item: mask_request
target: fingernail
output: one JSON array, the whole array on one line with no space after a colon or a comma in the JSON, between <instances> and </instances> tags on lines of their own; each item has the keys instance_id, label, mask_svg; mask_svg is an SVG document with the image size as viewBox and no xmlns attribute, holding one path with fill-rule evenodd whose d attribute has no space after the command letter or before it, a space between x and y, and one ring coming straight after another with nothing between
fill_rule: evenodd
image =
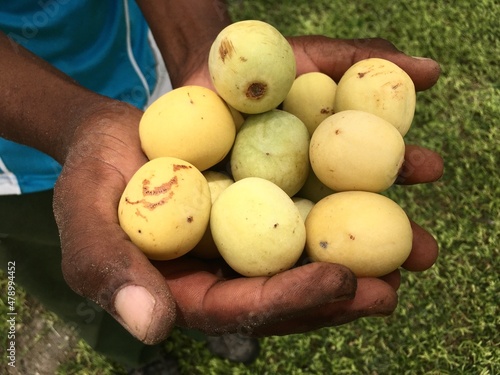
<instances>
[{"instance_id":1,"label":"fingernail","mask_svg":"<svg viewBox=\"0 0 500 375\"><path fill-rule=\"evenodd\" d=\"M142 286L131 285L125 287L118 292L115 298L114 305L116 311L122 320L128 331L140 340L144 340L146 338L152 319L152 314L156 303L154 297Z\"/></svg>"}]
</instances>

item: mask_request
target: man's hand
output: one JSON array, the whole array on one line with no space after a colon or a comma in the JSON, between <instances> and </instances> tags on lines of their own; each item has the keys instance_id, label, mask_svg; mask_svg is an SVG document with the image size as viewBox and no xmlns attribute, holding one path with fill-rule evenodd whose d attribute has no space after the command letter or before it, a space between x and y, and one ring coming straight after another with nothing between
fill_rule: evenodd
<instances>
[{"instance_id":1,"label":"man's hand","mask_svg":"<svg viewBox=\"0 0 500 375\"><path fill-rule=\"evenodd\" d=\"M384 277L356 279L347 268L335 264L317 263L305 264L271 277L243 278L231 271L223 261L203 261L187 256L171 261L151 263L129 240L119 226L117 212L118 201L129 178L146 160L140 148L137 128L142 112L120 103L110 103L76 129L61 177L56 186L54 203L63 249L63 268L66 279L72 288L103 306L133 334L146 343L156 343L167 337L174 324L195 328L211 334L238 332L253 335L289 334L346 323L365 316L391 314L396 307L400 277L398 271ZM431 61L410 58L395 50L390 43L378 41L341 41L316 37L291 39L297 55L299 71L321 70L337 78L355 61L368 56L385 57L402 65L421 89L431 87L436 81L439 71L438 65ZM436 153L417 146L408 146L405 165L399 182L409 184L435 181L441 176L443 168L442 158ZM412 271L422 271L432 266L438 254L437 243L427 231L413 222L414 238L413 249L404 267ZM194 84L198 81L186 78L186 82Z\"/></svg>"},{"instance_id":2,"label":"man's hand","mask_svg":"<svg viewBox=\"0 0 500 375\"><path fill-rule=\"evenodd\" d=\"M213 334L235 331L251 335L287 334L306 331L320 327L342 324L365 316L390 314L397 306L398 271L382 279L370 278L357 280L347 268L338 265L323 263L305 264L272 277L242 278L231 271L223 261L203 261L187 256L171 261L151 263L129 240L118 225L117 206L120 195L131 176L146 160L140 149L136 125L141 111L119 106L115 112L103 114L91 124L82 127L76 134L75 144L67 158L63 173L56 186L55 203L56 216L60 228L63 251L63 268L66 279L73 289L97 302L112 314L140 339L147 343L156 343L165 338L175 324L191 327ZM411 255L405 267L412 270L424 270L432 265L437 254L437 242L425 231L414 223L414 242ZM410 164L408 168L420 171L412 183L432 181L439 177L441 160L437 154L429 153L425 167ZM423 149L412 147L413 151L429 152Z\"/></svg>"}]
</instances>

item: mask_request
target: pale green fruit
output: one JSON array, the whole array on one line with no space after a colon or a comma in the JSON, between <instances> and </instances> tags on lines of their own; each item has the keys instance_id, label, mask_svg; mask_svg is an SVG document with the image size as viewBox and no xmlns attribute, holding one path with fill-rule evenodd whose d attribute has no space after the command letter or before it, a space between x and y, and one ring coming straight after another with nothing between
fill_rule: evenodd
<instances>
[{"instance_id":1,"label":"pale green fruit","mask_svg":"<svg viewBox=\"0 0 500 375\"><path fill-rule=\"evenodd\" d=\"M211 210L210 223L213 238L222 256L229 266L239 273L245 276L270 276L291 268L301 256L305 245L306 235L304 222L298 209L290 197L281 189L270 181L256 177L249 177L236 182L225 189L219 196L214 203Z\"/></svg>"},{"instance_id":2,"label":"pale green fruit","mask_svg":"<svg viewBox=\"0 0 500 375\"><path fill-rule=\"evenodd\" d=\"M358 62L350 67L341 78L338 84L335 97L334 108L335 112L354 109L372 113L390 122L404 136L408 131L413 120L416 104L416 93L414 83L406 72L395 64L387 60L379 58L369 58Z\"/></svg>"},{"instance_id":3,"label":"pale green fruit","mask_svg":"<svg viewBox=\"0 0 500 375\"><path fill-rule=\"evenodd\" d=\"M318 127L311 138L309 155L312 168L319 180L334 191L360 190L376 192L382 192L391 186L396 179L404 161L405 145L402 135L387 121L373 114L357 110L346 110L335 114L324 120Z\"/></svg>"},{"instance_id":4,"label":"pale green fruit","mask_svg":"<svg viewBox=\"0 0 500 375\"><path fill-rule=\"evenodd\" d=\"M160 97L147 108L142 117L139 126L139 132L142 149L149 159L165 156L176 157L189 162L202 171L207 169L218 163L229 153L235 138L236 129L233 117L227 105L214 91L204 87L192 85L180 87L169 92Z\"/></svg>"},{"instance_id":5,"label":"pale green fruit","mask_svg":"<svg viewBox=\"0 0 500 375\"><path fill-rule=\"evenodd\" d=\"M280 187L291 197L298 192L306 180L309 169L309 144L310 138L307 129L300 119L290 113L276 109L267 112L248 116L237 135L231 153L230 163L232 175L235 181L248 177L260 177L271 181Z\"/></svg>"},{"instance_id":6,"label":"pale green fruit","mask_svg":"<svg viewBox=\"0 0 500 375\"><path fill-rule=\"evenodd\" d=\"M151 259L158 260L165 260L177 258L189 252L201 239L209 223L211 204L210 190L207 181L201 172L191 164L178 158L166 157L160 157L149 161L136 171L126 186L119 201L118 214L120 225L133 243Z\"/></svg>"},{"instance_id":7,"label":"pale green fruit","mask_svg":"<svg viewBox=\"0 0 500 375\"><path fill-rule=\"evenodd\" d=\"M305 221L310 211L314 205L315 203L305 198L296 197L292 197L292 200L296 206L298 208L302 218Z\"/></svg>"},{"instance_id":8,"label":"pale green fruit","mask_svg":"<svg viewBox=\"0 0 500 375\"><path fill-rule=\"evenodd\" d=\"M334 80L324 73L318 72L311 72L300 75L296 78L288 94L283 103L282 109L295 115L304 122L309 131L310 135L312 135L317 126L327 117L334 113L333 108L334 101L337 85Z\"/></svg>"},{"instance_id":9,"label":"pale green fruit","mask_svg":"<svg viewBox=\"0 0 500 375\"><path fill-rule=\"evenodd\" d=\"M359 277L379 277L394 271L404 263L411 251L413 235L410 222L404 210L396 203L383 195L369 192L350 191L332 194L315 204L306 219L306 253L314 261L328 262L341 264L349 268Z\"/></svg>"},{"instance_id":10,"label":"pale green fruit","mask_svg":"<svg viewBox=\"0 0 500 375\"><path fill-rule=\"evenodd\" d=\"M203 172L203 174L207 181L210 191L212 205L220 194L228 187L235 182L232 178L225 174L217 171L208 170ZM202 238L195 247L191 250L190 254L205 259L214 259L220 257L220 254L215 243L211 231L209 224Z\"/></svg>"},{"instance_id":11,"label":"pale green fruit","mask_svg":"<svg viewBox=\"0 0 500 375\"><path fill-rule=\"evenodd\" d=\"M210 49L208 62L210 75L214 86L219 95L230 105L240 112L251 114L264 112L277 107L285 98L293 83L296 73L296 66L294 54L291 46L284 36L270 24L255 20L247 20L234 23L223 29L217 36Z\"/></svg>"}]
</instances>

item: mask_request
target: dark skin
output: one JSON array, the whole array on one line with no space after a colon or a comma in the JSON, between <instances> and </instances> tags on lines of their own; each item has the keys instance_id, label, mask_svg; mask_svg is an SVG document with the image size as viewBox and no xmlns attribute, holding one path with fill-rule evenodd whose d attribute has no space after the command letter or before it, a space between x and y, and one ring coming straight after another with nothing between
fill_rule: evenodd
<instances>
[{"instance_id":1,"label":"dark skin","mask_svg":"<svg viewBox=\"0 0 500 375\"><path fill-rule=\"evenodd\" d=\"M0 38L2 86L9 92L0 100L0 135L37 148L51 155L64 165L63 171L55 187L54 208L61 236L64 275L69 285L77 292L97 302L143 342L153 344L165 340L175 325L197 328L209 334L236 332L257 336L305 332L322 327L344 324L366 316L390 315L397 306L397 290L400 284L400 272L396 271L381 278L355 278L349 269L339 265L323 263L298 264L295 268L271 277L242 278L233 272L221 261L204 261L187 256L172 261L151 263L129 240L118 224L117 207L122 191L133 173L148 160L141 150L137 127L143 111L124 103L115 101L84 89L46 63L14 44L1 33ZM211 2L196 0L181 2L139 1L158 42L175 87L190 84L210 85L205 59L211 42L223 26L230 22L222 8L214 9ZM439 65L432 60L414 59L397 50L391 43L381 39L344 40L315 36L289 38L296 54L298 73L321 71L338 80L348 67L361 59L374 56L386 58L400 65L412 78L418 90L430 89L439 77ZM436 181L443 173L443 162L439 154L415 145L408 145L400 182L408 185ZM425 270L432 266L438 255L437 241L425 230L412 222L414 236L412 252L402 268L416 272ZM174 13L185 14L183 7L188 7L191 19L184 21ZM421 153L425 158L410 158L414 152Z\"/></svg>"}]
</instances>

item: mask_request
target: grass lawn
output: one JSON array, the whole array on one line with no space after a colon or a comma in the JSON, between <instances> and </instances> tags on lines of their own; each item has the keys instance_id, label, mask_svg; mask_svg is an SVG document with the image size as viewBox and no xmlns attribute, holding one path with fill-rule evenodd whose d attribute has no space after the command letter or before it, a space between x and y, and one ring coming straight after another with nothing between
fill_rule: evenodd
<instances>
[{"instance_id":1,"label":"grass lawn","mask_svg":"<svg viewBox=\"0 0 500 375\"><path fill-rule=\"evenodd\" d=\"M500 152L500 88L498 59L500 55L500 5L495 0L471 1L464 0L436 2L428 0L390 1L291 0L283 3L268 0L248 1L228 1L233 19L260 19L271 23L286 35L317 34L346 38L381 37L392 41L397 47L411 55L432 57L442 65L442 77L432 90L418 94L416 114L412 128L406 137L407 143L418 143L440 152L445 160L445 174L440 181L429 185L391 188L387 194L400 203L412 218L432 232L440 242L440 257L434 268L419 274L403 273L399 305L392 317L363 319L341 327L327 328L306 334L262 339L262 355L255 363L247 367L211 357L203 345L175 331L167 346L178 359L186 374L410 374L470 374L493 375L500 373L500 312L498 306L500 260L500 175L498 167ZM82 341L71 342L71 332L65 332L66 354L60 361L58 374L119 374L121 369L95 353ZM35 314L31 309L33 301L20 290L18 304L19 320L29 322ZM53 314L42 311L46 327L32 340L42 340L61 324ZM6 317L5 278L1 281L2 297L0 312ZM0 332L7 332L4 318L0 323ZM6 365L5 351L0 360L0 368ZM24 361L30 361L30 353L24 353Z\"/></svg>"}]
</instances>

